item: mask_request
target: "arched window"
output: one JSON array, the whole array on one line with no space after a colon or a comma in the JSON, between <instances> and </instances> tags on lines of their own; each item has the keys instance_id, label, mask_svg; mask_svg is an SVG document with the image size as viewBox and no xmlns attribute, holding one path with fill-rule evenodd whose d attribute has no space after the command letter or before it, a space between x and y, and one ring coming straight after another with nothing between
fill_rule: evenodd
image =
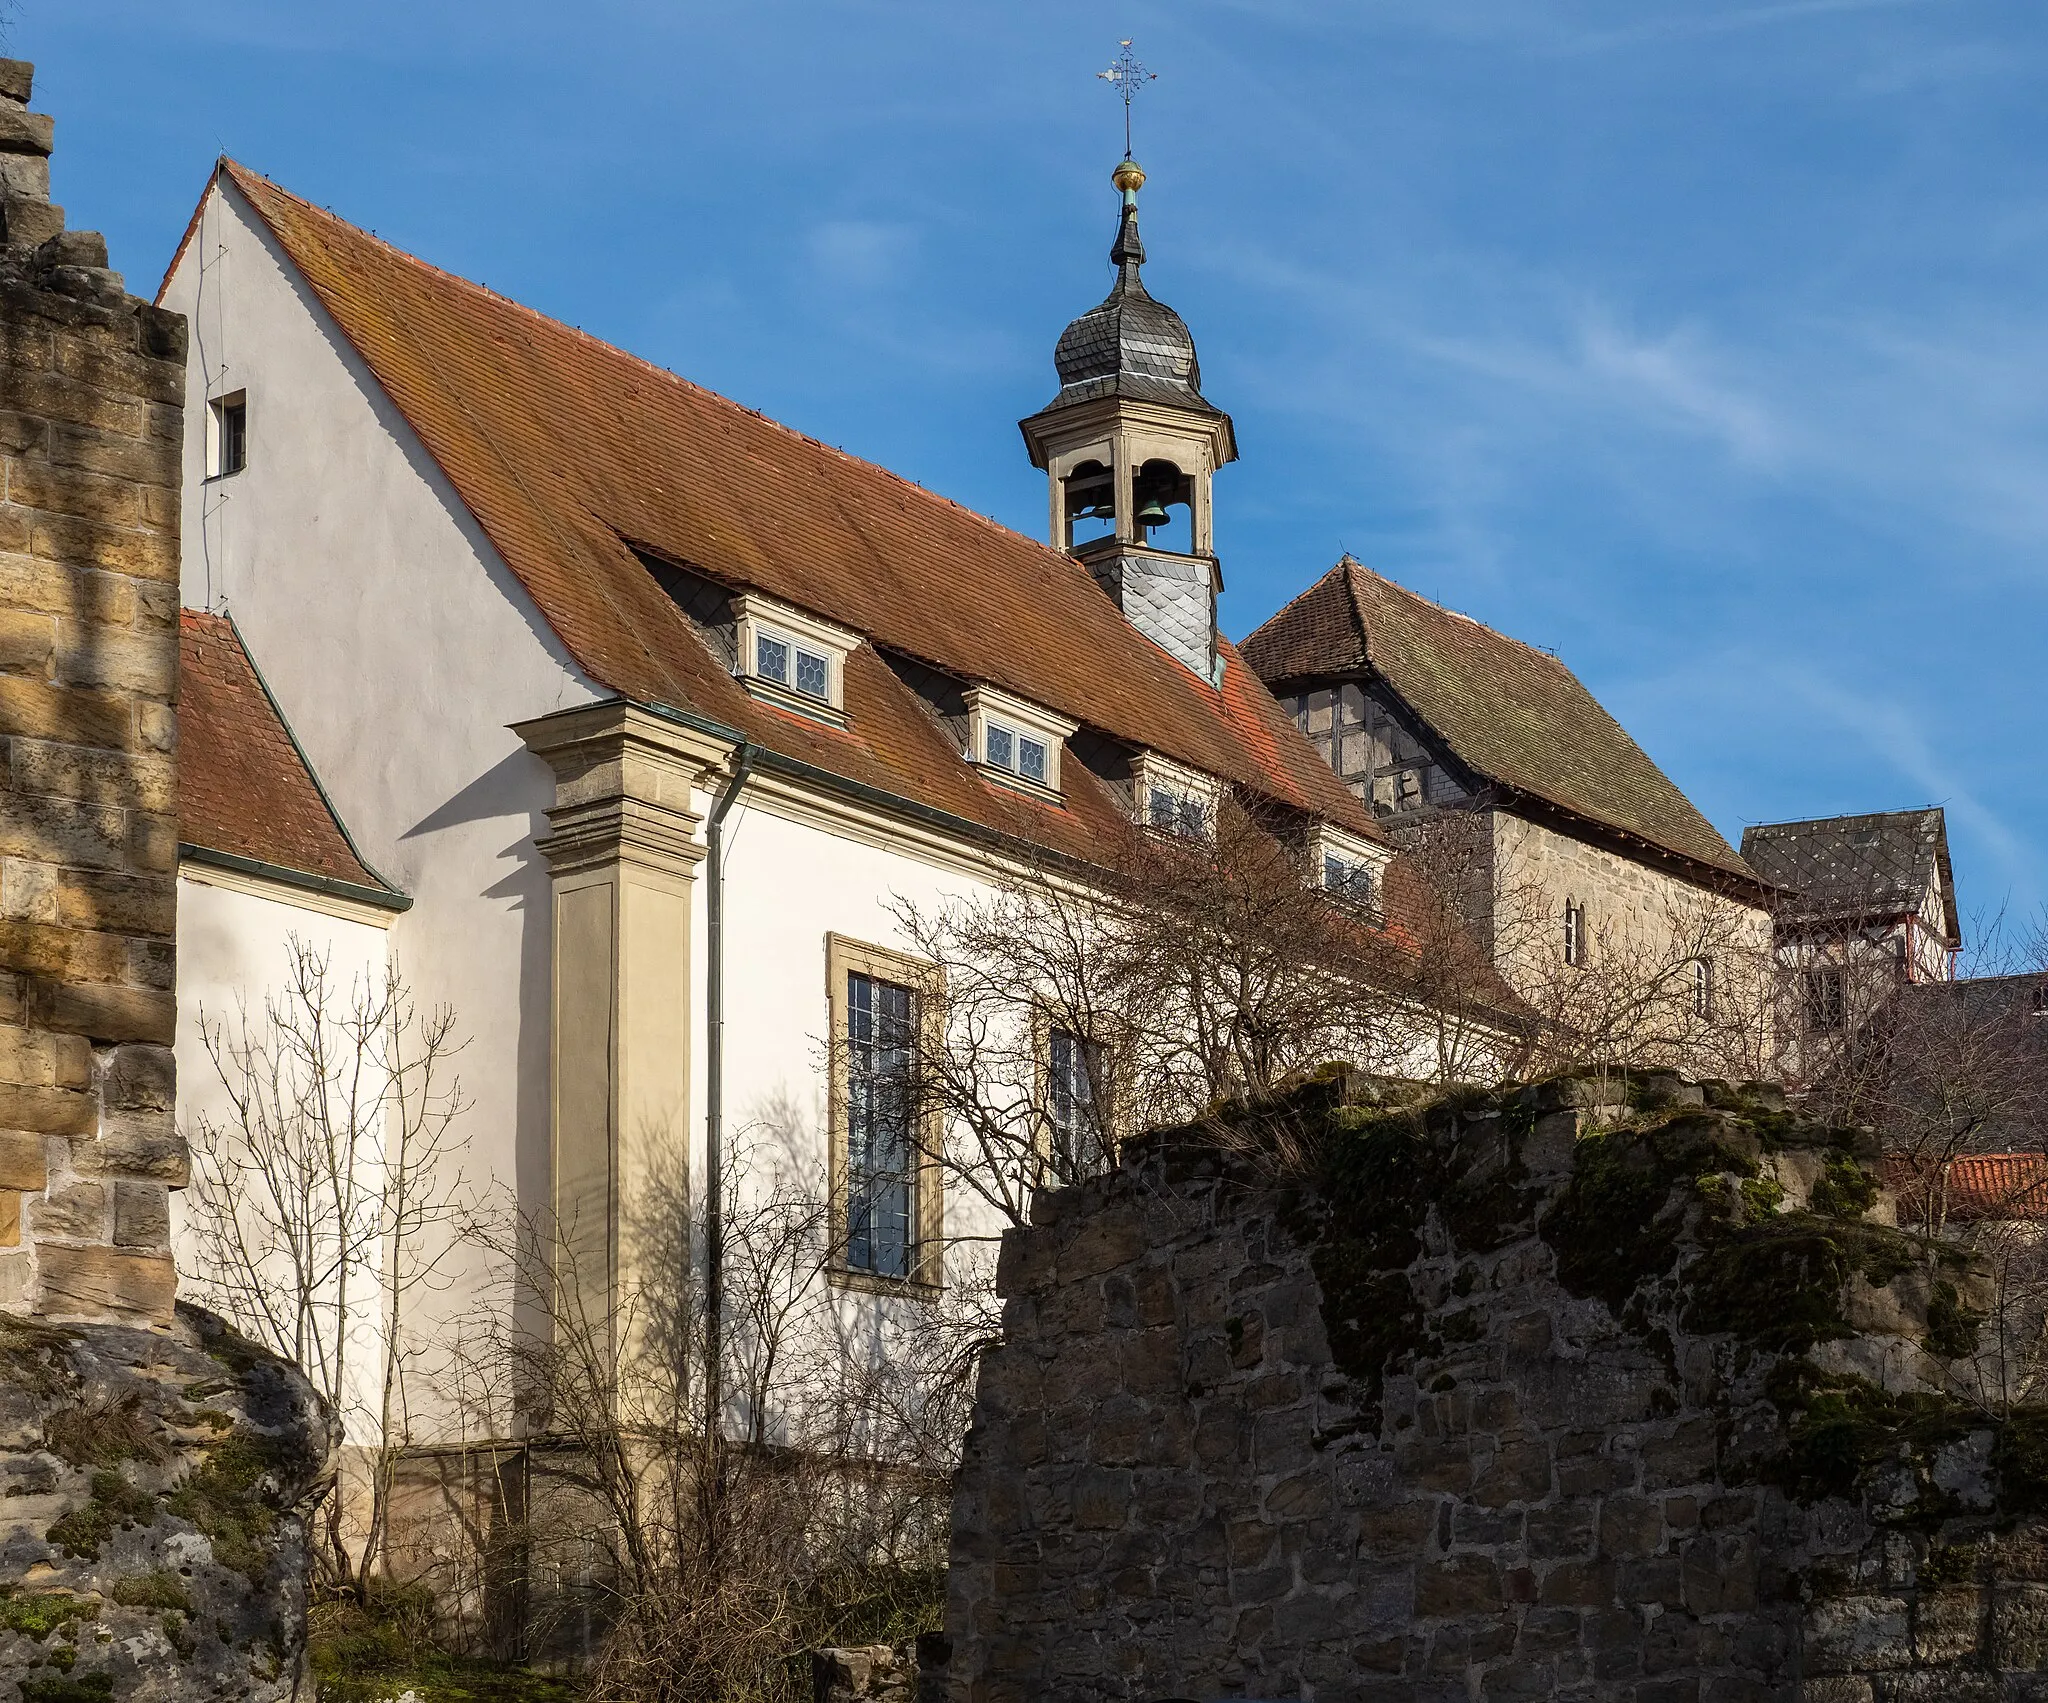
<instances>
[{"instance_id":1,"label":"arched window","mask_svg":"<svg viewBox=\"0 0 2048 1703\"><path fill-rule=\"evenodd\" d=\"M1111 470L1098 461L1088 460L1077 464L1064 480L1067 547L1114 534L1115 486Z\"/></svg>"},{"instance_id":2,"label":"arched window","mask_svg":"<svg viewBox=\"0 0 2048 1703\"><path fill-rule=\"evenodd\" d=\"M1703 956L1692 960L1691 995L1692 1009L1695 1017L1704 1020L1712 1019L1714 1000L1714 967L1711 959Z\"/></svg>"}]
</instances>

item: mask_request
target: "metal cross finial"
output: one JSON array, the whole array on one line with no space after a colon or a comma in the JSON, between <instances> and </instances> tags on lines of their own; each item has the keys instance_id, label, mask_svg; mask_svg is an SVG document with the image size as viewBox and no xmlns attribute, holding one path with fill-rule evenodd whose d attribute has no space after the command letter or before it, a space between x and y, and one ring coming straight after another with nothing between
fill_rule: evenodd
<instances>
[{"instance_id":1,"label":"metal cross finial","mask_svg":"<svg viewBox=\"0 0 2048 1703\"><path fill-rule=\"evenodd\" d=\"M1126 129L1126 159L1131 158L1131 105L1136 93L1144 81L1156 80L1156 74L1145 68L1134 55L1130 38L1120 41L1121 52L1109 68L1097 74L1101 79L1111 82L1119 92L1125 107Z\"/></svg>"}]
</instances>

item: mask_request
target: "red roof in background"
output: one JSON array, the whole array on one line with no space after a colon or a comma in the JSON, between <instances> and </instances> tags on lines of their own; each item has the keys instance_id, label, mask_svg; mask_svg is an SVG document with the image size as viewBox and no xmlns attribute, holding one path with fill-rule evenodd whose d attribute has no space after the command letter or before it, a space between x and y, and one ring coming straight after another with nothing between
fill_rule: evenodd
<instances>
[{"instance_id":1,"label":"red roof in background","mask_svg":"<svg viewBox=\"0 0 2048 1703\"><path fill-rule=\"evenodd\" d=\"M1147 748L1378 840L1374 822L1226 644L1226 690L1213 690L1131 627L1080 564L1059 552L568 327L427 265L229 162L220 172L251 204L414 429L577 662L600 683L631 699L697 712L787 756L1028 841L1083 856L1120 802L1106 787L1083 778L1069 785L1067 810L1049 809L979 779L917 696L866 646L845 673L850 728L844 733L762 705L734 681L644 565L635 546L734 588L754 589L858 630L875 644L960 678L998 685L1124 743Z\"/></svg>"},{"instance_id":2,"label":"red roof in background","mask_svg":"<svg viewBox=\"0 0 2048 1703\"><path fill-rule=\"evenodd\" d=\"M1907 1155L1886 1155L1880 1172L1885 1186L1897 1194L1901 1223L1922 1223L1938 1215L1953 1221L2014 1220L2048 1220L2048 1157L2034 1152L1963 1155L1946 1162L1922 1161Z\"/></svg>"},{"instance_id":3,"label":"red roof in background","mask_svg":"<svg viewBox=\"0 0 2048 1703\"><path fill-rule=\"evenodd\" d=\"M181 614L178 789L180 842L351 885L390 891L386 884L359 860L227 618L186 609Z\"/></svg>"}]
</instances>

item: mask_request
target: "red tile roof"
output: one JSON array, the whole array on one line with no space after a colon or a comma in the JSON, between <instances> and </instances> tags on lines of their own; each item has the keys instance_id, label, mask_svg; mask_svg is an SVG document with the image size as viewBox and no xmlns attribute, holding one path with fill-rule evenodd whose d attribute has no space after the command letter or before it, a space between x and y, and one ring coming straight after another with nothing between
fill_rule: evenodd
<instances>
[{"instance_id":1,"label":"red tile roof","mask_svg":"<svg viewBox=\"0 0 2048 1703\"><path fill-rule=\"evenodd\" d=\"M635 552L671 560L730 588L755 590L859 630L876 646L960 678L997 685L1127 744L1145 747L1377 839L1375 825L1227 645L1225 690L1213 690L1132 628L1079 564L1061 553L583 334L419 261L230 162L220 173L253 207L396 404L577 662L599 682L629 699L699 713L779 753L994 830L1085 856L1103 812L1121 808L1107 788L1083 778L1069 785L1069 809L1049 810L978 779L917 696L865 645L846 667L847 732L763 706L735 683Z\"/></svg>"},{"instance_id":2,"label":"red tile roof","mask_svg":"<svg viewBox=\"0 0 2048 1703\"><path fill-rule=\"evenodd\" d=\"M181 612L178 790L180 842L200 848L354 886L389 892L385 883L360 861L252 664L230 619L187 609Z\"/></svg>"},{"instance_id":3,"label":"red tile roof","mask_svg":"<svg viewBox=\"0 0 2048 1703\"><path fill-rule=\"evenodd\" d=\"M1243 655L1270 685L1375 671L1442 738L1460 761L1480 776L1719 872L1755 882L1756 874L1559 660L1417 595L1347 557L1244 641Z\"/></svg>"},{"instance_id":4,"label":"red tile roof","mask_svg":"<svg viewBox=\"0 0 2048 1703\"><path fill-rule=\"evenodd\" d=\"M2048 1219L2048 1157L2038 1153L2014 1152L1960 1156L1946 1162L1922 1161L1908 1155L1887 1155L1882 1162L1882 1180L1897 1195L1900 1222L1918 1224L1939 1216L1953 1222Z\"/></svg>"}]
</instances>

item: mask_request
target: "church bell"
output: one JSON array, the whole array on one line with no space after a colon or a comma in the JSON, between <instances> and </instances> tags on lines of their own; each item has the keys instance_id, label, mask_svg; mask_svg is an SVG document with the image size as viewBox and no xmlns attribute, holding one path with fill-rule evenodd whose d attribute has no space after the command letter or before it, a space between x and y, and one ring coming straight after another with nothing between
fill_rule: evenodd
<instances>
[{"instance_id":1,"label":"church bell","mask_svg":"<svg viewBox=\"0 0 2048 1703\"><path fill-rule=\"evenodd\" d=\"M1135 525L1141 528L1152 528L1166 525L1169 519L1166 508L1158 496L1154 495L1145 498L1138 508L1134 518Z\"/></svg>"}]
</instances>

